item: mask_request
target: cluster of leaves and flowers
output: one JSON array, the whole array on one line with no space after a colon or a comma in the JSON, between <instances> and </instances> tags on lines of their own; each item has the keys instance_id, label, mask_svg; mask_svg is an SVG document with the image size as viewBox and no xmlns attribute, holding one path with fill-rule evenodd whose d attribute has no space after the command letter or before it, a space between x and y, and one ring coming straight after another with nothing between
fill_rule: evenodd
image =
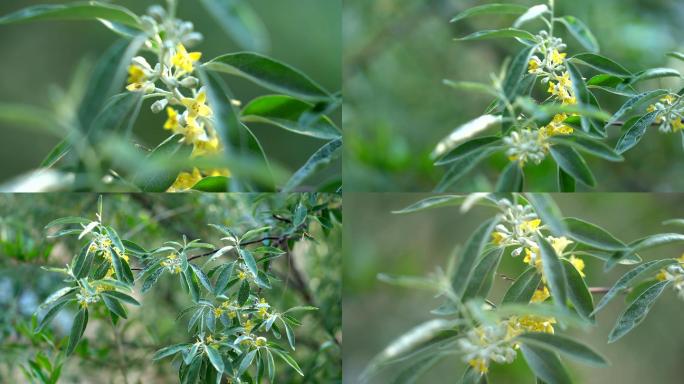
<instances>
[{"instance_id":1,"label":"cluster of leaves and flowers","mask_svg":"<svg viewBox=\"0 0 684 384\"><path fill-rule=\"evenodd\" d=\"M498 76L492 76L493 84L445 81L447 85L456 88L484 93L495 97L483 115L457 128L436 146L432 156L438 166L449 167L436 189L443 192L484 160L496 154L505 154L510 162L500 173L495 189L501 192L515 192L524 190L524 168L530 164L539 164L550 158L557 169L558 190L569 193L575 190L577 181L588 187L595 187L596 180L582 153L594 156L610 161L623 161L623 153L636 145L649 127L656 122L662 132L683 132L681 94L662 89L638 93L636 85L645 80L663 77L681 77L679 72L670 68L654 68L633 73L614 61L599 54L599 46L596 39L585 23L572 16L556 16L554 0L528 8L513 4L487 4L466 10L454 17L453 22L478 15L507 14L519 15L511 28L475 32L458 40L467 41L497 38L513 38L525 47L511 59ZM600 90L630 98L612 116L601 109L593 90ZM563 26L587 52L580 52L568 57L566 44L557 34L559 26ZM605 143L608 137L608 127L621 124L623 133L614 148ZM546 27L534 35L520 27L535 20ZM542 83L546 92L540 103L533 98L536 82ZM501 126L500 133L486 136L474 137L496 126ZM587 78L578 66L585 66L596 72L594 76ZM672 53L674 57L684 59L684 54ZM660 98L656 104L647 104L656 98ZM625 121L620 120L631 115L636 115ZM647 114L640 113L647 106Z\"/></svg>"},{"instance_id":2,"label":"cluster of leaves and flowers","mask_svg":"<svg viewBox=\"0 0 684 384\"><path fill-rule=\"evenodd\" d=\"M393 284L430 291L443 299L443 304L431 312L436 318L420 325L395 340L371 362L363 378L367 379L389 367L394 368L396 382L413 382L438 361L455 354L465 363L463 383L485 383L491 364L511 364L521 353L536 377L543 382L552 384L572 382L561 362L559 354L593 365L607 365L607 360L587 346L557 332L571 326L585 328L594 324L596 314L619 293L627 293L627 306L607 338L610 343L617 341L644 320L654 302L667 286L672 286L681 298L684 287L684 257L643 262L638 253L652 247L684 241L684 234L674 233L654 234L626 244L599 226L577 218L563 216L554 201L546 194L509 195L480 193L467 196L451 195L431 197L414 204L396 213L410 213L432 208L461 205L464 212L477 204L495 209L496 214L477 228L463 248L452 257L444 270L440 268L427 278L380 275L380 280ZM605 272L619 264L633 267L610 288L589 288L585 280L584 260L588 257L605 261ZM522 261L527 267L509 286L498 304L490 292L497 276L505 276L499 267L502 258L510 256ZM606 293L595 306L592 294ZM665 224L684 224L683 220L673 220ZM402 362L400 370L392 364Z\"/></svg>"},{"instance_id":3,"label":"cluster of leaves and flowers","mask_svg":"<svg viewBox=\"0 0 684 384\"><path fill-rule=\"evenodd\" d=\"M142 190L148 192L195 190L207 191L246 190L293 190L337 159L342 144L341 131L327 115L336 111L341 103L341 94L329 92L298 70L259 53L247 52L228 53L202 64L202 53L188 50L202 41L203 35L194 30L193 23L177 18L177 0L167 0L165 8L158 5L150 7L146 15L139 16L124 7L95 1L33 6L0 18L0 24L45 20L96 20L123 37L105 53L95 67L79 105L57 114L30 106L11 105L3 109L11 112L10 120L36 124L64 138L42 162L41 168L57 170L58 177L51 178L40 172L41 189L53 188ZM269 124L295 133L327 141L303 166L287 178L288 171L270 162L259 141L247 125L252 123ZM260 22L247 3L216 0L201 0L202 4L239 43L248 48L262 48ZM172 135L154 149L146 152L130 145L132 130L143 104L149 101L152 113L166 112L167 120L162 127ZM276 93L258 97L245 104L234 98L225 81L220 77L222 73L240 77ZM341 186L339 175L320 188L336 190Z\"/></svg>"},{"instance_id":4,"label":"cluster of leaves and flowers","mask_svg":"<svg viewBox=\"0 0 684 384\"><path fill-rule=\"evenodd\" d=\"M73 354L86 329L90 318L94 316L104 321L109 318L114 327L129 316L127 306L142 305L134 296L134 286L140 282L140 295L146 294L164 275L176 277L182 289L188 293L194 304L179 314L179 318L189 317L187 328L190 342L163 347L153 355L154 361L173 356L181 383L203 382L220 383L224 378L231 382L275 382L277 361L281 360L302 375L302 371L281 340L285 338L290 349L295 349L295 334L292 328L302 324L294 315L299 312L317 310L311 306L299 306L283 310L271 305L264 295L278 279L271 271L271 263L287 253L295 240L308 237L309 222L317 221L324 227L329 227L335 219L331 206L312 195L303 195L292 211L274 214L279 224L251 229L239 235L236 229L216 224L209 224L222 235L223 244L217 246L196 240L168 241L153 250L147 250L132 241L121 239L116 230L103 221L101 198L95 220L79 217L65 217L50 222L46 227L51 237L77 236L82 248L65 268L51 268L47 270L63 275L66 286L51 294L40 307L41 318L34 331L39 333L65 308L76 307L77 311L66 346L62 348L66 356Z\"/></svg>"}]
</instances>

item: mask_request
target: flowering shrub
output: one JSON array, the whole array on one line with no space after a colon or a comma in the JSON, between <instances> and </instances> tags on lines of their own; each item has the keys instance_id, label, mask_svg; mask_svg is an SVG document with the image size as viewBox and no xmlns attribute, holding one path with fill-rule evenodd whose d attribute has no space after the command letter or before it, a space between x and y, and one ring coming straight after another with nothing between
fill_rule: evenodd
<instances>
[{"instance_id":1,"label":"flowering shrub","mask_svg":"<svg viewBox=\"0 0 684 384\"><path fill-rule=\"evenodd\" d=\"M452 22L479 15L506 14L519 15L511 28L476 32L458 40L469 41L497 38L511 38L525 46L507 64L498 76L492 76L492 85L478 83L445 81L448 86L491 95L494 99L483 115L457 128L437 145L432 155L436 165L449 167L436 189L443 192L485 159L498 153L507 155L509 163L501 172L496 185L496 191L520 191L524 190L524 168L530 164L539 164L548 158L556 164L557 174L558 190L565 192L575 191L576 181L593 188L597 183L582 154L587 154L614 162L623 160L623 154L637 143L653 123L657 124L662 132L683 132L681 95L672 91L661 89L644 92L637 91L636 85L645 80L664 77L681 77L678 71L668 68L655 68L633 73L607 57L600 55L597 40L585 24L574 16L559 16L555 14L554 0L549 0L548 4L536 5L529 8L512 4L488 4L466 10L454 17ZM602 110L594 93L596 89L630 98L612 115ZM566 53L567 45L557 34L562 26L587 52ZM614 148L605 143L608 136L607 129L613 125L622 125L623 133ZM534 34L520 28L535 20L546 28ZM495 126L501 126L500 132L492 135L475 137ZM537 83L541 83L545 93L536 100L534 91ZM587 67L596 74L590 78L579 67ZM684 54L672 53L674 57L684 59ZM660 98L658 102L649 105L649 101ZM637 115L625 121L620 120L631 115ZM647 106L647 114L639 113Z\"/></svg>"},{"instance_id":2,"label":"flowering shrub","mask_svg":"<svg viewBox=\"0 0 684 384\"><path fill-rule=\"evenodd\" d=\"M49 271L63 275L65 286L50 295L40 307L40 321L35 324L33 331L39 335L62 310L73 307L77 310L68 340L64 343L55 342L55 364L62 364L64 359L75 352L87 327L93 320L110 322L116 334L128 317L129 308L142 305L135 296L134 287L139 284L139 296L147 293L163 278L177 280L182 290L189 295L192 305L178 314L178 318L187 321L188 342L167 346L155 352L152 360L173 359L180 381L184 383L206 382L219 383L226 379L230 382L274 382L280 362L303 376L304 372L288 350L295 350L295 328L302 323L295 317L306 311L317 311L316 307L306 305L280 309L267 301L266 294L279 279L272 266L301 240L310 238L309 229L311 223L318 222L326 232L339 224L339 204L332 198L313 194L303 195L285 209L267 212L269 225L238 232L243 229L210 224L221 236L221 244L216 245L194 240L167 241L155 249L147 250L126 238L122 239L114 228L108 225L102 211L102 198L94 219L79 217L66 217L55 220L46 225L50 238L76 236L81 244L80 250L64 268L50 268ZM40 381L40 375L31 369L25 372L33 380Z\"/></svg>"},{"instance_id":3,"label":"flowering shrub","mask_svg":"<svg viewBox=\"0 0 684 384\"><path fill-rule=\"evenodd\" d=\"M202 53L190 50L204 39L192 24L177 17L177 0L166 0L167 7L151 6L146 15L137 15L123 7L95 1L33 6L0 18L0 24L45 20L96 20L123 38L103 55L94 70L79 106L60 115L26 106L14 106L8 110L29 115L19 121L38 124L62 137L63 141L45 158L41 167L56 170L51 180L43 171L38 189L119 189L151 192L195 190L207 191L246 190L293 190L334 160L341 147L341 132L327 115L335 111L342 101L339 93L331 94L298 70L261 54L250 52L229 53L202 63ZM327 142L288 180L284 169L271 165L259 141L247 126L252 123L263 123ZM253 21L256 16L246 3L217 0L201 0L202 4L238 42L250 48L259 46L260 24ZM166 113L167 119L163 126L170 136L151 151L142 151L130 145L132 129L142 107L148 101L152 113ZM276 93L259 97L245 103L235 98L221 77L221 73L240 77ZM46 121L36 122L35 113L46 117ZM333 186L326 185L334 190L339 187L339 180L333 180Z\"/></svg>"},{"instance_id":4,"label":"flowering shrub","mask_svg":"<svg viewBox=\"0 0 684 384\"><path fill-rule=\"evenodd\" d=\"M559 354L591 365L606 366L607 360L587 346L562 334L570 326L585 329L595 323L595 317L618 293L628 293L626 307L607 338L609 343L617 341L643 321L657 298L669 286L682 297L684 258L667 258L643 262L638 253L652 247L684 241L684 233L657 233L625 244L601 227L578 218L564 217L552 199L548 195L531 194L506 196L482 193L468 196L449 195L432 197L416 203L396 213L410 213L432 208L461 205L463 212L478 204L495 210L495 214L479 226L462 249L449 260L445 269L438 268L429 278L380 275L382 281L410 288L426 290L443 299L443 304L431 312L436 318L419 325L398 338L381 352L369 365L363 377L365 381L382 370L393 367L397 382L414 382L429 368L443 359L456 355L465 365L462 383L487 383L486 377L492 364L511 364L521 354L536 377L547 384L570 383L570 377L561 363ZM584 259L591 257L604 261L606 272L619 264L631 267L611 288L586 286ZM506 278L510 284L499 303L490 293L494 280L506 273L498 267L503 257L513 257L527 267L517 278ZM683 225L683 220L671 220L667 225ZM593 295L602 293L603 297L595 305Z\"/></svg>"}]
</instances>

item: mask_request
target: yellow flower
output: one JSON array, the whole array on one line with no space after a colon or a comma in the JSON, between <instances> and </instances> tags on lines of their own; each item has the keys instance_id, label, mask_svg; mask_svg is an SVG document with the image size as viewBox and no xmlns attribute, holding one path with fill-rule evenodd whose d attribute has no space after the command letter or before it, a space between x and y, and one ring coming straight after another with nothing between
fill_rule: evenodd
<instances>
[{"instance_id":1,"label":"yellow flower","mask_svg":"<svg viewBox=\"0 0 684 384\"><path fill-rule=\"evenodd\" d=\"M127 80L128 84L141 83L146 79L146 75L143 69L136 65L130 65L128 69L128 72L129 76Z\"/></svg>"},{"instance_id":2,"label":"yellow flower","mask_svg":"<svg viewBox=\"0 0 684 384\"><path fill-rule=\"evenodd\" d=\"M174 66L180 69L184 72L189 73L193 71L194 67L194 63L200 60L202 53L198 52L194 52L188 53L186 49L182 43L179 43L176 48L176 52L171 61Z\"/></svg>"},{"instance_id":3,"label":"yellow flower","mask_svg":"<svg viewBox=\"0 0 684 384\"><path fill-rule=\"evenodd\" d=\"M657 110L656 106L653 104L652 104L647 107L647 112L653 112Z\"/></svg>"},{"instance_id":4,"label":"yellow flower","mask_svg":"<svg viewBox=\"0 0 684 384\"><path fill-rule=\"evenodd\" d=\"M194 142L194 146L192 154L193 158L194 157L204 156L219 153L221 150L221 146L218 137L214 137L208 140L198 140Z\"/></svg>"},{"instance_id":5,"label":"yellow flower","mask_svg":"<svg viewBox=\"0 0 684 384\"><path fill-rule=\"evenodd\" d=\"M504 234L500 232L493 232L492 235L492 242L497 245L499 245L503 243L504 239Z\"/></svg>"},{"instance_id":6,"label":"yellow flower","mask_svg":"<svg viewBox=\"0 0 684 384\"><path fill-rule=\"evenodd\" d=\"M554 65L559 65L563 64L564 60L567 55L566 53L560 53L557 49L553 49L551 53L551 60Z\"/></svg>"},{"instance_id":7,"label":"yellow flower","mask_svg":"<svg viewBox=\"0 0 684 384\"><path fill-rule=\"evenodd\" d=\"M477 359L473 359L468 361L468 364L475 369L478 373L483 374L489 373L488 372L488 368L487 361L484 359L479 358Z\"/></svg>"},{"instance_id":8,"label":"yellow flower","mask_svg":"<svg viewBox=\"0 0 684 384\"><path fill-rule=\"evenodd\" d=\"M188 109L189 119L193 119L197 117L207 117L212 116L213 112L210 107L206 105L206 91L202 90L193 98L182 98L181 103Z\"/></svg>"},{"instance_id":9,"label":"yellow flower","mask_svg":"<svg viewBox=\"0 0 684 384\"><path fill-rule=\"evenodd\" d=\"M545 301L550 297L550 293L547 287L545 286L541 289L536 290L531 299L530 303L540 303Z\"/></svg>"},{"instance_id":10,"label":"yellow flower","mask_svg":"<svg viewBox=\"0 0 684 384\"><path fill-rule=\"evenodd\" d=\"M535 219L531 220L523 221L519 226L520 231L529 233L534 232L538 229L541 223L541 219Z\"/></svg>"},{"instance_id":11,"label":"yellow flower","mask_svg":"<svg viewBox=\"0 0 684 384\"><path fill-rule=\"evenodd\" d=\"M170 107L167 107L166 112L167 110L167 115L168 117L164 125L164 129L174 131L172 132L177 133L180 131L181 127L178 118L178 112L174 109Z\"/></svg>"},{"instance_id":12,"label":"yellow flower","mask_svg":"<svg viewBox=\"0 0 684 384\"><path fill-rule=\"evenodd\" d=\"M656 279L659 281L663 281L667 280L667 276L665 271L663 270L662 270L656 275Z\"/></svg>"},{"instance_id":13,"label":"yellow flower","mask_svg":"<svg viewBox=\"0 0 684 384\"><path fill-rule=\"evenodd\" d=\"M224 313L223 309L219 308L215 308L214 311L214 316L218 318L219 317Z\"/></svg>"},{"instance_id":14,"label":"yellow flower","mask_svg":"<svg viewBox=\"0 0 684 384\"><path fill-rule=\"evenodd\" d=\"M539 72L541 61L535 56L529 61L528 66L528 72L531 73L535 73Z\"/></svg>"},{"instance_id":15,"label":"yellow flower","mask_svg":"<svg viewBox=\"0 0 684 384\"><path fill-rule=\"evenodd\" d=\"M251 320L247 320L243 326L244 328L246 333L251 333L252 329L253 331L254 326L253 322Z\"/></svg>"},{"instance_id":16,"label":"yellow flower","mask_svg":"<svg viewBox=\"0 0 684 384\"><path fill-rule=\"evenodd\" d=\"M574 131L573 127L565 124L564 123L568 116L564 114L556 114L550 123L544 127L540 129L540 134L547 136L562 135L568 135L573 133Z\"/></svg>"},{"instance_id":17,"label":"yellow flower","mask_svg":"<svg viewBox=\"0 0 684 384\"><path fill-rule=\"evenodd\" d=\"M522 332L541 332L554 334L553 324L556 324L556 319L552 317L547 317L531 315L525 315L518 318L518 325Z\"/></svg>"},{"instance_id":18,"label":"yellow flower","mask_svg":"<svg viewBox=\"0 0 684 384\"><path fill-rule=\"evenodd\" d=\"M539 248L530 249L525 247L525 256L523 260L526 263L537 268L540 273L543 273L542 265L542 261L539 255ZM543 277L544 281L546 279Z\"/></svg>"},{"instance_id":19,"label":"yellow flower","mask_svg":"<svg viewBox=\"0 0 684 384\"><path fill-rule=\"evenodd\" d=\"M196 143L206 136L206 132L205 132L203 123L198 124L194 118L187 118L187 125L184 130L183 133L185 137L185 142L192 144Z\"/></svg>"},{"instance_id":20,"label":"yellow flower","mask_svg":"<svg viewBox=\"0 0 684 384\"><path fill-rule=\"evenodd\" d=\"M554 237L550 237L549 239L552 246L558 255L562 255L567 246L573 243L572 241L563 236L558 238Z\"/></svg>"},{"instance_id":21,"label":"yellow flower","mask_svg":"<svg viewBox=\"0 0 684 384\"><path fill-rule=\"evenodd\" d=\"M197 168L193 168L192 173L185 172L181 172L177 177L175 181L171 187L169 187L168 192L177 192L187 190L191 188L201 180L202 176L200 172Z\"/></svg>"},{"instance_id":22,"label":"yellow flower","mask_svg":"<svg viewBox=\"0 0 684 384\"><path fill-rule=\"evenodd\" d=\"M666 95L660 99L660 101L669 105L672 105L676 100L676 98L672 95Z\"/></svg>"},{"instance_id":23,"label":"yellow flower","mask_svg":"<svg viewBox=\"0 0 684 384\"><path fill-rule=\"evenodd\" d=\"M232 319L236 318L237 316L237 312L235 311L230 311L228 314L229 318Z\"/></svg>"},{"instance_id":24,"label":"yellow flower","mask_svg":"<svg viewBox=\"0 0 684 384\"><path fill-rule=\"evenodd\" d=\"M676 118L671 120L671 123L673 131L676 132L683 130L684 130L684 124L680 118Z\"/></svg>"},{"instance_id":25,"label":"yellow flower","mask_svg":"<svg viewBox=\"0 0 684 384\"><path fill-rule=\"evenodd\" d=\"M576 268L579 273L581 277L585 277L585 273L583 271L585 267L585 263L584 263L583 259L576 257L573 255L567 260Z\"/></svg>"},{"instance_id":26,"label":"yellow flower","mask_svg":"<svg viewBox=\"0 0 684 384\"><path fill-rule=\"evenodd\" d=\"M255 345L258 347L262 347L267 345L267 339L263 337L257 337Z\"/></svg>"}]
</instances>

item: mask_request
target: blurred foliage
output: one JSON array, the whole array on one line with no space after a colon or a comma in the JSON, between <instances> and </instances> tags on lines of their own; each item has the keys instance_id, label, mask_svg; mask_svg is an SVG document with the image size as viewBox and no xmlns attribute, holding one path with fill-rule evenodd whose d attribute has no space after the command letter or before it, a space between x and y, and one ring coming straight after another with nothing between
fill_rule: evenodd
<instances>
[{"instance_id":1,"label":"blurred foliage","mask_svg":"<svg viewBox=\"0 0 684 384\"><path fill-rule=\"evenodd\" d=\"M9 165L0 172L0 180L4 181L37 168L46 155L58 142L54 139L64 134L38 117L47 117L47 110L54 110L61 120L67 121L84 88L89 83L87 76L94 64L117 39L116 35L96 23L56 21L24 25L3 25L0 34L8 43L6 71L16 75L0 78L0 109L5 118L2 125L11 133L0 147L3 161ZM193 23L196 30L204 34L204 40L198 47L205 61L229 53L254 49L302 71L326 89L335 91L341 89L340 59L341 55L340 21L341 1L318 2L314 0L273 2L258 0L243 4L263 21L265 32L261 43L247 44L231 32L227 21L216 18L193 1L180 0L178 16ZM231 167L234 179L242 178L260 186L253 188L233 188L229 190L273 190L271 176L280 185L292 173L302 166L325 142L310 136L293 136L292 131L277 128L272 121L253 120L249 124L271 162L273 175L268 174L268 167L260 163L254 143L249 142L249 156L236 160L215 160L203 165L210 169L218 165ZM133 126L136 147L131 146L130 137L100 137L97 147L79 151L87 168L100 160L103 167L121 167L121 176L141 171L139 148L154 148L168 136L162 127L167 116L149 114L150 102L144 102L140 116ZM227 81L233 95L245 105L257 97L272 93L254 85L245 79L232 77ZM315 184L323 184L322 190L336 190L336 185L329 185L340 180L340 161L332 161L332 167L306 181ZM26 0L1 2L0 12L3 16L19 9L38 4L61 4L65 1ZM138 14L143 14L150 5L164 3L157 0L122 0L109 3L128 7ZM70 181L63 175L46 173L38 180L42 183L54 182L51 178L60 178L61 183L73 184L72 189L96 184L91 180L86 183L79 177ZM20 191L41 189L39 184L18 183L9 185ZM338 109L325 110L339 127L341 115ZM164 165L172 171L186 170L189 163ZM116 188L130 190L131 184ZM247 146L241 137L240 148ZM299 107L311 105L299 103ZM104 188L101 182L97 189Z\"/></svg>"},{"instance_id":2,"label":"blurred foliage","mask_svg":"<svg viewBox=\"0 0 684 384\"><path fill-rule=\"evenodd\" d=\"M373 1L350 0L346 2L343 15L345 50L344 55L345 97L343 122L346 133L344 164L347 190L366 191L425 191L433 189L444 171L432 166L429 155L435 144L459 125L482 114L490 98L454 90L442 84L443 79L475 81L489 83L491 73L498 73L500 62L518 49L506 41L454 42L454 37L461 37L477 30L503 28L510 25L515 16L481 17L450 24L448 20L464 9L490 1L444 0ZM581 0L573 1L557 0L557 14L572 14L585 21L598 38L602 54L624 65L631 71L662 66L683 70L682 62L665 56L665 52L683 49L684 34L679 26L684 10L683 3L664 0ZM590 158L589 164L601 182L598 191L674 191L684 189L681 178L677 177L684 165L681 141L653 133L649 135L619 164ZM488 190L494 188L490 181L507 160L495 157L457 186L460 191ZM526 168L527 179L540 190L552 190L555 181L539 179L550 171L551 162ZM609 112L615 112L626 99L602 92L598 96L601 107ZM652 89L656 86L679 89L681 82L675 79L662 79L642 84L641 89ZM608 133L612 144L620 136L619 128ZM521 1L505 1L528 6L543 2ZM570 44L569 51L577 51L571 39L566 39Z\"/></svg>"},{"instance_id":3,"label":"blurred foliage","mask_svg":"<svg viewBox=\"0 0 684 384\"><path fill-rule=\"evenodd\" d=\"M273 289L261 293L276 307L286 308L304 303L321 308L302 317L303 326L295 328L297 348L293 355L305 373L303 377L279 361L277 382L308 383L341 383L341 199L338 195L172 194L148 195L104 195L105 220L118 229L122 236L136 239L140 245L148 249L160 246L163 241L179 239L182 235L218 244L220 233L206 224L215 223L237 228L252 228L274 219L273 215L291 215L290 207L295 207L301 199L314 199L336 218L330 222L312 212L307 237L292 241L290 256L274 260L272 267L279 280L273 282ZM78 244L75 238L46 239L43 227L54 218L65 216L93 216L97 209L97 194L62 194L16 195L0 195L0 231L3 248L0 254L0 382L23 382L22 370L38 369L46 376L63 361L63 350L75 313L71 307L58 315L51 326L34 335L36 324L31 315L48 295L64 285L60 275L40 269L41 265L60 267L71 260ZM160 347L187 341L186 318L176 319L178 313L192 304L188 295L178 288L178 280L163 275L154 288L143 297L136 292L135 297L144 304L141 308L130 307L129 317L119 329L125 357L119 355L108 319L100 320L92 313L90 324L74 355L64 363L60 382L88 382L92 376L103 382L121 382L121 358L124 362L130 383L175 381L176 369L167 361L151 363L152 354ZM333 226L326 229L318 220ZM22 237L12 235L19 232L25 233Z\"/></svg>"},{"instance_id":4,"label":"blurred foliage","mask_svg":"<svg viewBox=\"0 0 684 384\"><path fill-rule=\"evenodd\" d=\"M428 312L443 303L440 299L426 299L425 292L388 285L377 280L377 274L425 276L443 266L456 247L462 248L467 239L480 224L491 216L490 208L474 208L462 214L457 207L448 207L406 215L395 215L390 213L430 196L421 194L382 194L356 193L345 196L344 268L343 319L345 335L344 370L345 382L354 383L370 359L406 330L435 317ZM672 290L667 290L644 322L616 344L607 344L606 340L618 316L625 309L624 297L618 297L598 314L596 326L584 331L568 333L571 337L588 344L605 356L613 365L605 368L590 368L574 362L565 361L575 382L593 384L618 382L632 384L648 382L680 383L679 361L683 358L681 346L684 341L684 334L679 331L682 302ZM683 217L684 209L681 196L670 194L597 194L552 194L564 215L580 218L601 226L624 241L631 241L653 233L676 232L677 228L662 226L664 220ZM607 273L603 273L603 261L585 257L587 283L594 287L610 286L633 266L618 266ZM512 383L532 382L532 377L521 358L511 365L493 366L490 377L492 383ZM461 356L455 355L436 365L420 382L443 382L445 377L460 378ZM644 261L681 256L683 249L677 244L641 252ZM507 276L517 277L526 267L521 258L504 257L499 268ZM500 298L510 284L503 276L495 279L492 296Z\"/></svg>"}]
</instances>

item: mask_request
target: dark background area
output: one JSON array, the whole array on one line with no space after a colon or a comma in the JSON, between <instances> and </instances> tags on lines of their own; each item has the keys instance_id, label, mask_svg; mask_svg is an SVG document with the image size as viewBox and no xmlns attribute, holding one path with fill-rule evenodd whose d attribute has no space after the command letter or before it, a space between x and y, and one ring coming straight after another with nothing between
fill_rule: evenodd
<instances>
[{"instance_id":1,"label":"dark background area","mask_svg":"<svg viewBox=\"0 0 684 384\"><path fill-rule=\"evenodd\" d=\"M98 22L67 21L43 22L0 26L0 41L3 47L0 81L0 103L21 103L49 107L55 103L54 87L67 88L82 60L86 58L94 60L108 48L118 37ZM267 54L301 70L328 90L334 92L341 89L341 0L249 0L270 32L271 48ZM59 140L20 126L0 125L3 138L0 142L0 181L35 168ZM269 157L292 171L301 166L316 149L325 142L294 134L269 125L252 124ZM179 0L178 17L193 22L196 30L204 34L204 42L192 50L203 51L203 61L208 61L217 56L241 50L195 0ZM161 128L166 118L164 114L154 115L149 111L150 102L145 102L134 132L146 146L155 146L169 135ZM244 103L259 95L271 93L237 77L226 77L234 95ZM61 0L2 0L0 4L0 16L28 6L39 4L59 4L69 2ZM128 7L138 14L144 13L151 4L166 4L163 0L118 0L111 3Z\"/></svg>"},{"instance_id":2,"label":"dark background area","mask_svg":"<svg viewBox=\"0 0 684 384\"><path fill-rule=\"evenodd\" d=\"M525 0L503 1L450 0L347 0L344 9L344 122L346 135L344 166L346 191L431 191L446 170L432 165L428 155L438 142L458 126L481 115L491 100L488 96L450 88L442 84L443 79L490 83L490 73L498 73L505 57L519 51L522 46L511 39L500 39L462 42L452 40L475 31L510 27L517 16L484 15L449 24L449 20L462 10L487 3L513 3L530 6L547 2ZM684 11L684 2L669 0L556 0L557 15L573 15L586 22L599 41L602 54L635 71L655 67L672 67L684 72L684 63L665 56L667 51L684 50L684 32L681 27ZM624 163L611 163L588 156L588 161L598 180L597 191L684 191L682 137L678 134L660 134L653 127L638 147L627 153ZM453 188L460 191L490 190L507 161L502 155L483 164ZM555 190L555 180L539 178L551 169L551 161L539 165L526 167L526 174L537 190ZM626 99L597 90L596 94L602 107L610 113L615 112ZM677 92L683 83L675 77L645 82L639 88L671 87ZM580 52L580 47L562 28L558 28L568 45L568 57ZM608 144L614 145L620 132L613 128ZM535 32L539 25L531 23L524 27Z\"/></svg>"}]
</instances>

